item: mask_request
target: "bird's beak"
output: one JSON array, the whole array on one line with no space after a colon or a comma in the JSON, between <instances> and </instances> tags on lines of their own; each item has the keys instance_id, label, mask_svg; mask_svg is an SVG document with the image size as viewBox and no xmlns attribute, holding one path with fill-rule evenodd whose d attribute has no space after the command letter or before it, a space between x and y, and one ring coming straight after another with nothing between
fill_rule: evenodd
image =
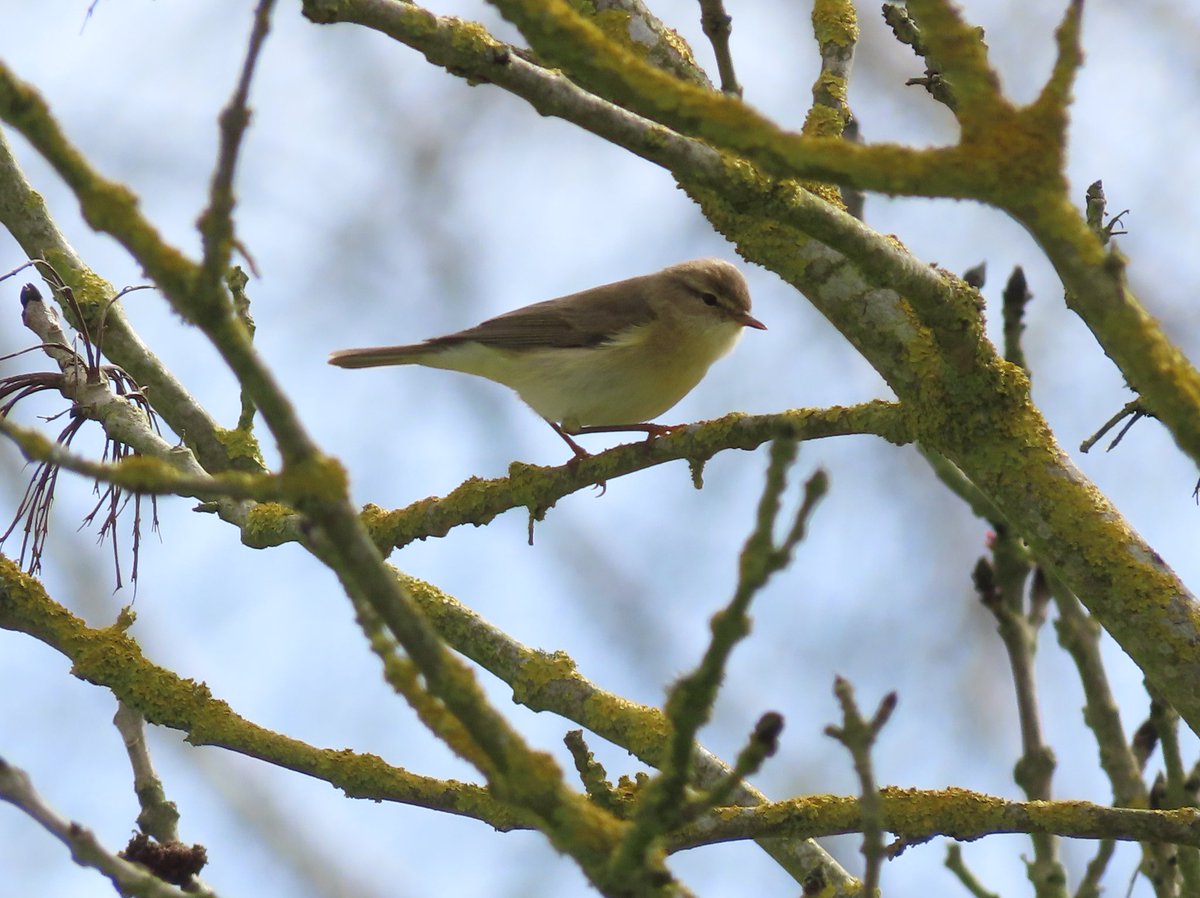
<instances>
[{"instance_id":1,"label":"bird's beak","mask_svg":"<svg viewBox=\"0 0 1200 898\"><path fill-rule=\"evenodd\" d=\"M741 313L734 319L739 323L746 327L762 330L767 330L767 326L747 313Z\"/></svg>"}]
</instances>

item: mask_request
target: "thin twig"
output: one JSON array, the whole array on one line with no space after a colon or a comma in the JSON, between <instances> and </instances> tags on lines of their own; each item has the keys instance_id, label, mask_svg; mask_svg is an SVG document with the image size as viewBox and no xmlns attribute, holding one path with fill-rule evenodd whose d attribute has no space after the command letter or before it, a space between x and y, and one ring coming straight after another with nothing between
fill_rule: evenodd
<instances>
[{"instance_id":1,"label":"thin twig","mask_svg":"<svg viewBox=\"0 0 1200 898\"><path fill-rule=\"evenodd\" d=\"M571 753L578 774L590 799L599 806L622 818L627 815L629 808L628 802L624 800L608 779L606 770L588 748L582 730L571 730L564 736L564 743Z\"/></svg>"},{"instance_id":2,"label":"thin twig","mask_svg":"<svg viewBox=\"0 0 1200 898\"><path fill-rule=\"evenodd\" d=\"M841 199L847 213L856 219L862 221L865 215L865 208L866 192L851 185L842 185L840 189ZM863 145L863 139L859 120L851 113L842 130L842 138L849 143L856 145Z\"/></svg>"},{"instance_id":3,"label":"thin twig","mask_svg":"<svg viewBox=\"0 0 1200 898\"><path fill-rule=\"evenodd\" d=\"M701 12L701 24L704 33L712 45L716 59L723 92L740 98L743 94L743 90L736 77L729 43L732 19L725 11L723 0L699 0Z\"/></svg>"},{"instance_id":4,"label":"thin twig","mask_svg":"<svg viewBox=\"0 0 1200 898\"><path fill-rule=\"evenodd\" d=\"M248 97L256 66L268 33L274 0L259 0L239 80L232 96L219 117L220 137L218 156L209 191L209 206L201 215L198 222L203 244L203 257L200 267L207 284L199 289L202 293L217 293L222 277L229 265L235 243L233 213L235 202L233 182L241 145L250 120Z\"/></svg>"},{"instance_id":5,"label":"thin twig","mask_svg":"<svg viewBox=\"0 0 1200 898\"><path fill-rule=\"evenodd\" d=\"M1147 414L1140 397L1130 401L1099 428L1093 435L1082 442L1080 448L1081 453L1086 453L1109 431L1125 417L1130 417L1130 421L1122 429L1109 445L1106 451L1111 451L1120 441L1136 421Z\"/></svg>"},{"instance_id":6,"label":"thin twig","mask_svg":"<svg viewBox=\"0 0 1200 898\"><path fill-rule=\"evenodd\" d=\"M760 718L734 763L732 770L707 789L686 803L680 816L684 820L695 819L712 808L728 804L730 798L746 779L757 773L766 759L773 756L778 750L779 740L784 724L782 716L776 712L766 712Z\"/></svg>"},{"instance_id":7,"label":"thin twig","mask_svg":"<svg viewBox=\"0 0 1200 898\"><path fill-rule=\"evenodd\" d=\"M883 862L888 854L883 840L884 822L882 802L873 771L871 752L879 733L886 724L896 706L898 699L896 692L889 693L882 699L876 711L869 720L863 718L854 698L853 688L848 681L839 676L835 679L834 691L844 714L842 726L826 726L825 733L838 741L850 752L860 785L860 804L862 839L861 851L865 859L862 894L869 896L877 894Z\"/></svg>"},{"instance_id":8,"label":"thin twig","mask_svg":"<svg viewBox=\"0 0 1200 898\"><path fill-rule=\"evenodd\" d=\"M167 799L162 783L154 768L145 738L145 718L123 702L118 702L118 709L114 717L114 724L122 736L134 775L134 786L141 810L137 819L140 830L162 843L177 841L179 813L175 803Z\"/></svg>"},{"instance_id":9,"label":"thin twig","mask_svg":"<svg viewBox=\"0 0 1200 898\"><path fill-rule=\"evenodd\" d=\"M256 325L250 309L250 298L245 289L249 278L240 267L235 266L230 268L226 276L226 281L232 297L235 313L246 329L252 340L256 331ZM241 411L238 418L237 429L247 434L252 433L254 416L257 410L252 399L243 388L240 392Z\"/></svg>"},{"instance_id":10,"label":"thin twig","mask_svg":"<svg viewBox=\"0 0 1200 898\"><path fill-rule=\"evenodd\" d=\"M18 425L0 415L0 431L14 442L28 460L47 463L51 468L68 470L95 480L145 495L174 495L191 497L209 501L223 497L238 500L274 501L286 493L276 476L225 472L212 476L205 474L190 474L173 466L173 459L186 457L188 450L168 445L165 456L143 456L129 457L117 463L95 462L70 452L62 440L50 441L38 430Z\"/></svg>"},{"instance_id":11,"label":"thin twig","mask_svg":"<svg viewBox=\"0 0 1200 898\"><path fill-rule=\"evenodd\" d=\"M641 793L629 828L610 865L616 879L643 870L650 856L650 850L656 839L706 809L685 802L685 791L690 779L697 731L708 721L732 649L750 632L748 610L751 601L773 574L787 565L794 548L804 534L810 514L827 489L827 477L820 470L806 483L804 499L785 538L776 545L773 535L786 483L786 473L795 458L797 445L795 440L778 440L771 444L770 461L753 531L742 551L739 567L739 581L730 603L713 617L711 624L712 638L698 667L672 687L664 708L673 732L660 774ZM779 727L773 725L771 735L757 740L763 749L772 746ZM765 758L764 750L756 754Z\"/></svg>"},{"instance_id":12,"label":"thin twig","mask_svg":"<svg viewBox=\"0 0 1200 898\"><path fill-rule=\"evenodd\" d=\"M1147 684L1147 689L1151 695L1151 717L1158 735L1166 774L1161 802L1155 802L1152 794L1151 806L1171 809L1181 807L1195 806L1195 797L1189 794L1186 784L1187 774L1183 762L1179 737L1179 715L1171 705L1164 700ZM1159 878L1176 880L1175 887L1179 886L1178 878L1182 878L1182 895L1200 895L1200 859L1195 848L1180 847L1174 858L1175 863L1167 863L1156 873Z\"/></svg>"},{"instance_id":13,"label":"thin twig","mask_svg":"<svg viewBox=\"0 0 1200 898\"><path fill-rule=\"evenodd\" d=\"M202 886L186 891L166 883L140 866L130 862L105 849L91 831L61 816L46 803L33 786L28 774L0 759L0 800L6 801L25 813L66 846L77 864L95 869L107 877L121 894L129 895L133 894L156 898L216 898L211 890Z\"/></svg>"},{"instance_id":14,"label":"thin twig","mask_svg":"<svg viewBox=\"0 0 1200 898\"><path fill-rule=\"evenodd\" d=\"M1030 558L1019 538L1005 525L994 521L993 563L980 558L973 575L975 587L983 603L993 614L1010 663L1015 690L1022 744L1022 755L1015 767L1014 778L1030 800L1049 800L1055 761L1053 750L1044 742L1038 706L1034 659L1038 631L1045 618L1048 593L1042 588L1032 590L1026 607L1025 587L1032 567ZM1061 895L1067 877L1059 859L1056 838L1047 834L1033 834L1034 859L1028 866L1028 874L1039 898Z\"/></svg>"},{"instance_id":15,"label":"thin twig","mask_svg":"<svg viewBox=\"0 0 1200 898\"><path fill-rule=\"evenodd\" d=\"M885 23L892 29L894 35L899 42L909 46L915 54L925 60L926 68L923 77L907 79L906 86L922 86L937 101L945 105L953 111L957 111L957 102L950 84L943 78L942 73L935 63L929 59L929 52L922 38L921 29L906 6L901 3L888 0L882 6Z\"/></svg>"},{"instance_id":16,"label":"thin twig","mask_svg":"<svg viewBox=\"0 0 1200 898\"><path fill-rule=\"evenodd\" d=\"M961 846L952 842L947 848L945 865L958 879L963 886L976 898L1000 898L999 894L986 889L966 865L962 855Z\"/></svg>"},{"instance_id":17,"label":"thin twig","mask_svg":"<svg viewBox=\"0 0 1200 898\"><path fill-rule=\"evenodd\" d=\"M1058 611L1055 627L1060 645L1070 654L1076 666L1085 695L1084 720L1093 732L1099 751L1100 763L1112 786L1114 806L1147 807L1148 793L1141 775L1143 765L1125 737L1118 706L1110 688L1100 649L1101 627L1084 609L1075 595L1053 577L1046 577ZM1099 883L1113 854L1113 841L1103 842L1090 862L1077 889L1076 898L1088 898L1099 894ZM1169 866L1170 848L1159 843L1143 843L1142 850L1147 869L1163 869Z\"/></svg>"},{"instance_id":18,"label":"thin twig","mask_svg":"<svg viewBox=\"0 0 1200 898\"><path fill-rule=\"evenodd\" d=\"M848 100L849 84L858 36L857 12L852 0L831 0L813 5L812 16L813 31L817 39L821 63L820 72L812 87L813 104L804 124L803 133L810 136L843 137L852 142L860 143L857 124L849 135L845 131L854 119Z\"/></svg>"}]
</instances>

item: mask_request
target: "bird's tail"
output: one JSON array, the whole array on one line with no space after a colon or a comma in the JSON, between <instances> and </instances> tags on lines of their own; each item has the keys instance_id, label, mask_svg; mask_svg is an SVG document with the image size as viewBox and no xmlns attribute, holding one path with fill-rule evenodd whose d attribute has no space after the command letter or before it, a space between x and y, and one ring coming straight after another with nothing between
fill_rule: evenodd
<instances>
[{"instance_id":1,"label":"bird's tail","mask_svg":"<svg viewBox=\"0 0 1200 898\"><path fill-rule=\"evenodd\" d=\"M421 364L428 352L428 347L418 344L340 350L330 353L329 364L345 368L359 368L394 365L413 364Z\"/></svg>"}]
</instances>

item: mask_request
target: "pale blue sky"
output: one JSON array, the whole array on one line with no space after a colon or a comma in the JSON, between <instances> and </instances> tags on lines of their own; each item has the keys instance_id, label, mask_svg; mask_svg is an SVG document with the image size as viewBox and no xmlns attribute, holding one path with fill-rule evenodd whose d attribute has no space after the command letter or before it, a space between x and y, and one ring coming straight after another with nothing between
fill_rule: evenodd
<instances>
[{"instance_id":1,"label":"pale blue sky","mask_svg":"<svg viewBox=\"0 0 1200 898\"><path fill-rule=\"evenodd\" d=\"M470 475L501 476L513 459L549 465L566 460L561 442L504 388L460 375L411 369L348 373L325 365L327 351L345 346L418 340L524 304L707 254L737 259L665 173L487 86L470 88L406 48L352 26L316 27L281 3L252 95L254 117L239 177L239 232L262 271L250 287L261 352L274 364L313 434L348 465L356 498L391 508L449 490ZM987 530L941 490L915 452L860 437L802 446L797 478L824 465L833 486L793 564L755 602L755 634L736 652L706 745L730 757L763 710L779 710L788 721L780 752L755 781L772 796L855 789L849 758L821 732L836 716L833 675L850 677L865 705L896 688L901 702L879 745L880 782L931 787L955 784L1016 798L1014 714L1006 662L969 582ZM716 458L699 493L680 463L562 499L526 546L522 513L405 548L392 561L451 592L528 645L572 652L587 677L640 701L659 703L666 685L699 658L711 613L727 600L766 464L764 452ZM384 688L332 578L295 547L255 553L228 527L179 500L162 502L163 539L145 544L135 630L151 658L202 681L246 717L320 745L370 751L423 774L470 777ZM588 896L584 878L534 834L496 834L483 825L414 808L349 801L325 785L213 749L189 750L174 732L153 730L152 745L186 838L209 847L208 881L223 895L328 896L271 845L272 834L305 859L336 864L358 895ZM129 183L168 239L193 251L216 141L215 118L237 76L251 4L101 3L84 29L84 2L5 3L0 58L41 90L65 128L105 174ZM1199 355L1194 187L1200 180L1198 15L1177 5L1094 1L1085 12L1086 65L1078 81L1069 174L1077 192L1103 177L1112 209L1132 208L1122 242L1135 288L1192 359ZM867 222L899 237L920 259L959 271L987 259L992 308L1011 266L1025 265L1033 295L1026 341L1036 394L1062 444L1187 582L1200 583L1194 469L1155 422L1141 422L1115 453L1078 456L1077 445L1129 398L1120 376L1062 302L1061 288L1019 225L975 204L870 198ZM64 659L29 639L0 631L0 756L30 772L51 803L117 849L128 839L137 810L108 692L67 677ZM751 333L669 417L672 421L886 397L882 381L797 293L769 272L744 265L766 333ZM815 67L806 9L790 3L731 4L734 54L748 100L792 126L803 120ZM929 144L953 139L948 114L902 82L922 67L893 42L868 3L851 99L867 139ZM74 477L61 485L45 579L52 595L99 626L131 595L111 595L108 549L74 529L92 494ZM0 804L0 894L92 898L112 890L13 809ZM1059 757L1056 795L1106 801L1073 673L1047 631L1039 660L1047 734ZM968 15L986 27L993 57L1014 97L1031 99L1050 65L1057 4L967 2ZM215 355L147 290L126 302L133 323L221 422L236 420L238 395ZM727 846L680 855L671 864L701 895L795 894L795 887L755 846ZM141 282L138 270L111 240L90 233L62 185L9 133L34 183L86 261L118 286ZM957 894L937 843L913 849L884 871L885 895ZM964 853L991 889L1026 894L1020 836L968 844ZM503 685L487 687L535 744L558 753L567 722L514 707ZM1146 711L1138 672L1111 643L1112 674L1131 729ZM709 60L694 1L650 4L692 39L700 60ZM15 312L19 282L0 284L14 312L0 318L0 354L29 345ZM19 462L5 445L4 503L11 508L22 486ZM592 741L613 776L637 769L624 753ZM489 6L462 0L435 9L495 21ZM1123 885L1136 863L1136 851L1120 850L1110 882ZM22 262L14 242L0 236L0 271ZM1067 846L1075 877L1093 846ZM856 840L831 843L858 870ZM245 815L220 787L253 806Z\"/></svg>"}]
</instances>

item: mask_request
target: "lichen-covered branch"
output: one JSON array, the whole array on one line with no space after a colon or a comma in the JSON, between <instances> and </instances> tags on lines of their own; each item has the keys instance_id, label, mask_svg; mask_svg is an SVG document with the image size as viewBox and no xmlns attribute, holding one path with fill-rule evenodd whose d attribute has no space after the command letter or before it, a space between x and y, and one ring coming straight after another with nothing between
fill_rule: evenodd
<instances>
[{"instance_id":1,"label":"lichen-covered branch","mask_svg":"<svg viewBox=\"0 0 1200 898\"><path fill-rule=\"evenodd\" d=\"M415 539L445 535L451 528L465 524L483 525L511 508L524 507L539 520L559 499L592 485L674 460L688 460L696 480L705 462L718 452L730 449L753 450L772 439L808 440L848 434L874 434L899 445L907 441L904 411L897 404L871 401L858 406L821 409L801 409L770 415L747 416L735 413L713 421L694 424L647 443L626 444L568 465L549 468L513 463L508 477L489 480L471 479L444 497L425 498L404 508L386 512L369 505L363 514L378 545L400 548Z\"/></svg>"},{"instance_id":2,"label":"lichen-covered branch","mask_svg":"<svg viewBox=\"0 0 1200 898\"><path fill-rule=\"evenodd\" d=\"M219 352L271 430L284 462L283 480L288 486L288 500L315 525L308 545L334 571L348 595L371 606L420 670L425 686L464 727L487 761L482 770L499 796L532 812L553 844L573 857L602 892L611 893L618 886L608 878L607 851L618 835L607 819L597 816L580 796L567 790L560 770L548 755L534 751L488 700L468 667L452 655L413 604L412 597L390 573L348 498L345 471L319 451L276 379L255 350L244 322L238 317L230 297L202 274L199 265L165 242L141 212L131 191L102 177L70 143L40 97L0 65L0 117L21 131L73 190L90 225L116 238L144 268L180 315L201 330Z\"/></svg>"},{"instance_id":3,"label":"lichen-covered branch","mask_svg":"<svg viewBox=\"0 0 1200 898\"><path fill-rule=\"evenodd\" d=\"M143 715L148 722L184 732L190 744L218 746L329 782L350 797L397 801L479 819L499 829L533 825L530 817L490 796L483 787L417 775L386 764L377 757L339 750L320 749L256 725L242 717L200 683L185 679L146 659L136 641L124 631L133 623L127 615L116 625L102 629L91 628L49 597L36 579L22 572L12 561L0 555L0 628L24 633L48 645L70 660L74 676L111 690L117 699Z\"/></svg>"},{"instance_id":4,"label":"lichen-covered branch","mask_svg":"<svg viewBox=\"0 0 1200 898\"><path fill-rule=\"evenodd\" d=\"M535 711L549 711L573 721L626 750L651 767L663 766L668 748L669 724L662 709L641 705L602 689L579 673L572 659L564 653L544 653L523 645L448 594L429 583L398 573L421 607L449 645L513 687L513 700ZM769 838L758 842L798 883L819 880L831 886L837 896L857 894L859 883L813 841ZM690 763L694 787L708 790L727 782L733 771L714 755L697 745ZM735 785L725 799L731 803L753 807L767 801L764 795L743 780Z\"/></svg>"},{"instance_id":5,"label":"lichen-covered branch","mask_svg":"<svg viewBox=\"0 0 1200 898\"><path fill-rule=\"evenodd\" d=\"M133 331L119 302L109 305L117 290L84 265L51 218L42 198L30 185L12 153L4 134L0 131L0 222L15 238L29 258L47 260L74 290L85 313L92 316L88 326L93 325L104 315L104 353L124 369L152 397L155 409L193 451L206 470L216 472L232 467L242 470L262 472L262 467L251 454L230 452L222 437L223 432L207 413Z\"/></svg>"},{"instance_id":6,"label":"lichen-covered branch","mask_svg":"<svg viewBox=\"0 0 1200 898\"><path fill-rule=\"evenodd\" d=\"M519 27L541 57L563 68L591 91L652 120L745 157L775 177L815 179L893 194L976 198L1010 212L1030 230L1063 278L1072 304L1125 375L1192 458L1200 462L1200 376L1127 289L1118 258L1105 259L1102 246L1068 196L1062 165L1066 136L1066 107L1071 82L1080 60L1078 41L1082 3L1072 3L1058 32L1059 59L1039 99L1026 108L1017 108L1002 96L979 38L945 0L924 0L910 5L923 23L926 43L953 75L968 100L958 114L963 125L963 143L949 148L915 150L889 145L866 146L788 133L735 99L685 83L614 44L565 0L495 0L495 5ZM440 22L416 5L394 4L403 10L393 12L374 0L350 0L329 8L316 1L306 5L306 13L316 21L410 19L401 29L414 41L428 42ZM478 43L487 40L477 31L469 36Z\"/></svg>"},{"instance_id":7,"label":"lichen-covered branch","mask_svg":"<svg viewBox=\"0 0 1200 898\"><path fill-rule=\"evenodd\" d=\"M939 835L962 840L974 840L990 834L1011 833L1051 834L1067 838L1159 842L1200 847L1200 809L1188 808L1160 811L1114 808L1082 801L1016 802L964 789L924 790L885 787L879 791L884 829L907 841L924 841ZM750 808L717 808L711 817L679 832L671 839L671 850L774 834L810 838L862 832L862 807L857 796L816 795Z\"/></svg>"},{"instance_id":8,"label":"lichen-covered branch","mask_svg":"<svg viewBox=\"0 0 1200 898\"><path fill-rule=\"evenodd\" d=\"M916 414L920 441L955 464L1100 620L1195 729L1200 729L1200 652L1200 612L1186 587L1072 464L1029 397L1029 382L1020 370L1002 360L983 332L974 289L920 262L795 184L774 181L742 159L731 159L608 104L561 77L517 57L479 27L437 17L414 5L345 0L332 8L310 3L305 12L320 21L358 21L418 47L433 62L513 91L544 113L561 116L669 168L700 204L715 227L736 241L745 256L770 267L799 288L863 353ZM1051 216L1044 221L1025 220L1037 234L1046 228L1073 235L1059 247L1077 268L1078 284L1096 287L1083 302L1115 300L1103 314L1126 316L1131 329L1123 339L1140 344L1138 366L1166 365L1152 376L1178 403L1166 420L1178 439L1200 458L1200 378L1125 291L1116 297L1098 240L1059 189L1061 173L1035 174L1017 179ZM523 13L521 0L501 3L531 35L572 45L567 54L605 39L560 0L539 8L540 22ZM748 113L730 98L699 91L691 114L721 112L716 128L737 127ZM647 66L630 62L601 44L597 64L614 68L618 59L641 79ZM662 98L675 98L687 88L660 72L640 83L663 87ZM923 151L930 166L956 165L943 151ZM837 140L837 152L849 159L858 151ZM1009 133L995 149L1005 154L1017 136ZM748 124L747 139L759 140L761 133ZM1030 188L1028 178L1051 187ZM1025 164L1007 156L1004 165Z\"/></svg>"},{"instance_id":9,"label":"lichen-covered branch","mask_svg":"<svg viewBox=\"0 0 1200 898\"><path fill-rule=\"evenodd\" d=\"M486 524L505 511L525 507L533 520L539 520L561 499L586 488L671 461L688 461L694 483L702 483L703 466L719 452L732 449L752 450L773 439L810 440L850 434L873 434L900 446L911 440L906 415L897 403L874 401L855 406L805 409L755 416L733 413L717 420L693 424L651 441L623 444L572 463L550 468L513 462L506 477L489 479L471 478L443 497L429 497L390 512L368 504L361 515L376 544L384 551L402 548L415 540L444 536L457 526ZM301 514L286 506L275 503L254 508L242 523L243 540L257 549L305 540Z\"/></svg>"},{"instance_id":10,"label":"lichen-covered branch","mask_svg":"<svg viewBox=\"0 0 1200 898\"><path fill-rule=\"evenodd\" d=\"M159 437L152 445L164 454L131 456L115 463L95 462L74 454L59 444L47 439L40 431L13 423L6 418L0 418L0 431L17 445L27 460L46 463L141 495L178 495L210 500L222 498L269 501L283 495L283 488L270 476L246 474L228 471L212 476L202 473L190 473L177 467L176 460L191 456L186 448L169 446ZM145 451L146 440L137 445L139 452ZM116 427L107 432L121 432Z\"/></svg>"}]
</instances>

